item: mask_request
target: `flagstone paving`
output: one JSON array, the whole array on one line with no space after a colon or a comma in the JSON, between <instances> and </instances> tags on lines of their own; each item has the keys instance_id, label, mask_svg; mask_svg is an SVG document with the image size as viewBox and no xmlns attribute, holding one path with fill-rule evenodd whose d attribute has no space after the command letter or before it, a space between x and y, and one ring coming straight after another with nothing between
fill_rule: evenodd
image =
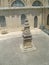
<instances>
[{"instance_id":1,"label":"flagstone paving","mask_svg":"<svg viewBox=\"0 0 49 65\"><path fill-rule=\"evenodd\" d=\"M14 33L12 37L12 34L10 35L11 34L7 35L2 36L4 35L1 36L0 34L0 65L49 65L49 36L40 30L36 29L31 31L32 32L32 36L33 44L35 45L36 49L37 50L33 51L23 52L20 47L21 44L23 44L23 41L22 34L19 35L18 33L18 37L17 34ZM9 36L9 37L8 38L8 36Z\"/></svg>"}]
</instances>

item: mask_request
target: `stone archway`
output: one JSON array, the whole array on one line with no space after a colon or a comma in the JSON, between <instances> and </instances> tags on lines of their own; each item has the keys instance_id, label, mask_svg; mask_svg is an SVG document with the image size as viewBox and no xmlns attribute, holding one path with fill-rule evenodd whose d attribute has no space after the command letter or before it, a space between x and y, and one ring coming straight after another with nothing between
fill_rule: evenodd
<instances>
[{"instance_id":1,"label":"stone archway","mask_svg":"<svg viewBox=\"0 0 49 65\"><path fill-rule=\"evenodd\" d=\"M37 28L38 24L38 19L36 15L34 18L34 28Z\"/></svg>"},{"instance_id":2,"label":"stone archway","mask_svg":"<svg viewBox=\"0 0 49 65\"><path fill-rule=\"evenodd\" d=\"M0 27L5 27L6 25L6 23L5 16L0 16Z\"/></svg>"},{"instance_id":3,"label":"stone archway","mask_svg":"<svg viewBox=\"0 0 49 65\"><path fill-rule=\"evenodd\" d=\"M27 15L23 14L21 16L21 24L24 24L25 22L26 16Z\"/></svg>"},{"instance_id":4,"label":"stone archway","mask_svg":"<svg viewBox=\"0 0 49 65\"><path fill-rule=\"evenodd\" d=\"M49 15L48 13L47 20L47 25L49 25Z\"/></svg>"}]
</instances>

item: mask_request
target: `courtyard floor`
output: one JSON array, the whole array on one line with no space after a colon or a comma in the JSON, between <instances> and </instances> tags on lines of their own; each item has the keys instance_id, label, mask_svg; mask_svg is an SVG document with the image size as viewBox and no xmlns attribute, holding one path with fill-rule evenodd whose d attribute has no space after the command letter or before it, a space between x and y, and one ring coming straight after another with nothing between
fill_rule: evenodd
<instances>
[{"instance_id":1,"label":"courtyard floor","mask_svg":"<svg viewBox=\"0 0 49 65\"><path fill-rule=\"evenodd\" d=\"M32 31L31 29L33 43L35 45L36 49L37 50L32 51L24 52L21 50L20 45L23 44L22 32L21 31L17 32L12 32L5 35L1 35L0 33L0 65L49 65L49 36L45 33L39 29L33 29Z\"/></svg>"}]
</instances>

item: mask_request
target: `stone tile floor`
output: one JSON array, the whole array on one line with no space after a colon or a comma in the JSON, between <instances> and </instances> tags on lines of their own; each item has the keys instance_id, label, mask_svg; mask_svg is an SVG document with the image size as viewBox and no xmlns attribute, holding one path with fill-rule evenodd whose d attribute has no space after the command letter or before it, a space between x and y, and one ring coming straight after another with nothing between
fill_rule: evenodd
<instances>
[{"instance_id":1,"label":"stone tile floor","mask_svg":"<svg viewBox=\"0 0 49 65\"><path fill-rule=\"evenodd\" d=\"M10 33L6 35L0 35L0 65L49 65L49 36L40 30L39 29L36 29L31 31L32 32L32 36L33 42L36 48L36 50L34 51L23 52L20 48L20 46L23 42L22 34L18 35L20 34L11 33L13 34Z\"/></svg>"}]
</instances>

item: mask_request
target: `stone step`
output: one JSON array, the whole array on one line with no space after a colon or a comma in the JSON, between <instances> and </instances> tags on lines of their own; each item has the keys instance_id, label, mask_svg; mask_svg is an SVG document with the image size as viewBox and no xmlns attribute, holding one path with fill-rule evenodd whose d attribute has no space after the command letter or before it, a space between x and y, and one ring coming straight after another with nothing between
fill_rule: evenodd
<instances>
[{"instance_id":1,"label":"stone step","mask_svg":"<svg viewBox=\"0 0 49 65\"><path fill-rule=\"evenodd\" d=\"M32 40L32 38L24 38L24 40Z\"/></svg>"}]
</instances>

